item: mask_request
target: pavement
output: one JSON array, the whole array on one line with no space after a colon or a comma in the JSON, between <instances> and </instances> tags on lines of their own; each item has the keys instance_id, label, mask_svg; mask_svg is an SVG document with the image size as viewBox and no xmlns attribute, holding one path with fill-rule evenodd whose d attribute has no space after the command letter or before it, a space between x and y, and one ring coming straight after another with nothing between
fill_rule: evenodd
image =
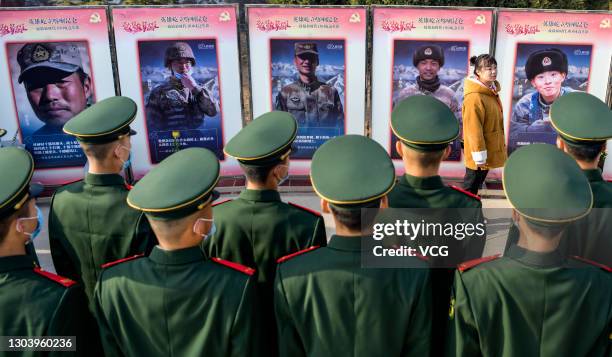
<instances>
[{"instance_id":1,"label":"pavement","mask_svg":"<svg viewBox=\"0 0 612 357\"><path fill-rule=\"evenodd\" d=\"M487 241L485 247L484 256L502 253L506 242L507 232L511 210L511 206L503 196L503 191L499 190L491 190L483 189L478 193L483 197L482 201L485 215L488 221ZM45 226L34 242L41 266L44 270L55 272L50 253L47 223L50 202L50 198L43 198L38 200L38 205L41 209L45 218ZM320 211L320 200L314 193L311 187L304 187L300 188L292 187L288 190L281 187L280 192L284 201L289 201L316 211ZM232 199L237 197L241 187L220 188L222 195L219 200ZM333 219L330 214L323 214L326 225L327 236L329 237L336 232Z\"/></svg>"}]
</instances>

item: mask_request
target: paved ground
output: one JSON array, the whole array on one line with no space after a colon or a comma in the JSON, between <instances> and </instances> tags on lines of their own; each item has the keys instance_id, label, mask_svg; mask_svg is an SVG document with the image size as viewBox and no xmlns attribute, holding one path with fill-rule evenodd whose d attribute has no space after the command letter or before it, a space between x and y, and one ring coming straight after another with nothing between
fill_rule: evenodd
<instances>
[{"instance_id":1,"label":"paved ground","mask_svg":"<svg viewBox=\"0 0 612 357\"><path fill-rule=\"evenodd\" d=\"M502 252L505 242L510 212L510 206L507 200L502 198L504 192L491 190L483 190L479 193L484 196L483 205L489 224L489 230L484 255L490 255ZM318 197L311 191L310 187L300 189L292 188L292 192L282 192L283 200L290 201L317 211L319 211L320 201ZM39 237L35 240L35 244L39 259L44 270L55 271L50 254L48 235L48 230L45 226ZM328 237L335 232L334 222L330 215L324 215ZM48 216L49 204L49 199L41 199L38 204L46 218ZM223 194L221 199L234 198L237 196L236 189L222 189Z\"/></svg>"}]
</instances>

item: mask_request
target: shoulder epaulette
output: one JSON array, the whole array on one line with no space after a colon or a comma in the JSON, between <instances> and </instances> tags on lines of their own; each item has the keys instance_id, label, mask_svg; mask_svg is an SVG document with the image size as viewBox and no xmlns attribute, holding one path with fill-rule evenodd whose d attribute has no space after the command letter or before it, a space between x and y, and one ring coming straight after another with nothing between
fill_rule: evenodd
<instances>
[{"instance_id":1,"label":"shoulder epaulette","mask_svg":"<svg viewBox=\"0 0 612 357\"><path fill-rule=\"evenodd\" d=\"M301 206L292 202L289 202L287 203L293 206L302 210L304 210L313 214L319 217L321 217L321 214L318 212L309 208Z\"/></svg>"},{"instance_id":2,"label":"shoulder epaulette","mask_svg":"<svg viewBox=\"0 0 612 357\"><path fill-rule=\"evenodd\" d=\"M295 257L303 254L317 249L321 247L317 245L316 246L312 246L308 248L301 250L297 252L293 253L290 254L277 259L277 263L282 263L291 259Z\"/></svg>"},{"instance_id":3,"label":"shoulder epaulette","mask_svg":"<svg viewBox=\"0 0 612 357\"><path fill-rule=\"evenodd\" d=\"M255 271L255 269L246 266L233 262L221 259L216 257L212 257L211 260L217 263L233 269L248 275L250 276L254 275Z\"/></svg>"},{"instance_id":4,"label":"shoulder epaulette","mask_svg":"<svg viewBox=\"0 0 612 357\"><path fill-rule=\"evenodd\" d=\"M220 201L212 204L211 206L213 207L229 202L233 200L231 199L227 199Z\"/></svg>"},{"instance_id":5,"label":"shoulder epaulette","mask_svg":"<svg viewBox=\"0 0 612 357\"><path fill-rule=\"evenodd\" d=\"M489 256L471 260L462 263L458 265L458 269L460 272L464 272L476 266L486 262L492 261L497 259L501 256L500 254L496 254L496 255Z\"/></svg>"},{"instance_id":6,"label":"shoulder epaulette","mask_svg":"<svg viewBox=\"0 0 612 357\"><path fill-rule=\"evenodd\" d=\"M60 284L61 285L65 287L70 287L76 284L76 282L68 278L63 277L52 273L47 271L45 271L38 267L34 267L34 272L41 276L42 276Z\"/></svg>"},{"instance_id":7,"label":"shoulder epaulette","mask_svg":"<svg viewBox=\"0 0 612 357\"><path fill-rule=\"evenodd\" d=\"M144 253L140 253L142 254L139 254L124 258L114 261L106 263L101 265L101 268L105 269L106 268L128 261L134 260L135 259L140 258L144 256Z\"/></svg>"},{"instance_id":8,"label":"shoulder epaulette","mask_svg":"<svg viewBox=\"0 0 612 357\"><path fill-rule=\"evenodd\" d=\"M481 199L481 197L477 195L465 190L454 185L450 185L451 188L455 190L465 194L480 201Z\"/></svg>"},{"instance_id":9,"label":"shoulder epaulette","mask_svg":"<svg viewBox=\"0 0 612 357\"><path fill-rule=\"evenodd\" d=\"M573 259L581 261L586 263L600 268L605 271L610 272L612 272L612 267L596 262L590 260L582 257L576 256L571 256Z\"/></svg>"}]
</instances>

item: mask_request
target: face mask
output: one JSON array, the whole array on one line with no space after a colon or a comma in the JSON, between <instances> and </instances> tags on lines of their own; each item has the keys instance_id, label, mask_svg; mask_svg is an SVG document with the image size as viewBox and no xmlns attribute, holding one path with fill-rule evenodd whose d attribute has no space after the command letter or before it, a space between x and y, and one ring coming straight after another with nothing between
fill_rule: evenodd
<instances>
[{"instance_id":1,"label":"face mask","mask_svg":"<svg viewBox=\"0 0 612 357\"><path fill-rule=\"evenodd\" d=\"M131 150L126 147L122 145L119 146L119 147L128 151L129 152L128 159L125 161L124 161L120 159L122 162L122 170L126 170L130 167L131 163Z\"/></svg>"},{"instance_id":2,"label":"face mask","mask_svg":"<svg viewBox=\"0 0 612 357\"><path fill-rule=\"evenodd\" d=\"M287 168L287 171L285 176L279 180L278 185L279 186L283 184L289 177L289 165L279 165Z\"/></svg>"},{"instance_id":3,"label":"face mask","mask_svg":"<svg viewBox=\"0 0 612 357\"><path fill-rule=\"evenodd\" d=\"M205 240L211 237L215 234L216 230L216 226L213 219L211 219L199 218L194 225L193 230L194 233L199 234L202 236L203 240ZM197 231L197 227L200 221L208 222L212 222L211 227L208 233L202 234L201 234Z\"/></svg>"},{"instance_id":4,"label":"face mask","mask_svg":"<svg viewBox=\"0 0 612 357\"><path fill-rule=\"evenodd\" d=\"M17 231L25 234L29 236L29 240L31 241L35 239L40 233L43 225L44 224L44 220L42 212L38 206L35 206L37 211L37 216L33 217L29 217L19 218L17 221ZM37 225L33 232L28 232L22 231L20 221L27 220L32 220L30 219L36 219L37 221Z\"/></svg>"}]
</instances>

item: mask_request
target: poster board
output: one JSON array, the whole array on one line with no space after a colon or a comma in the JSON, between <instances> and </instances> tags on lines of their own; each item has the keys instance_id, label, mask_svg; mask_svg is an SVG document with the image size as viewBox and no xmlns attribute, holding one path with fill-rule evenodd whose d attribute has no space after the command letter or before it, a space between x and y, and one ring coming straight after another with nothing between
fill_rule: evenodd
<instances>
[{"instance_id":1,"label":"poster board","mask_svg":"<svg viewBox=\"0 0 612 357\"><path fill-rule=\"evenodd\" d=\"M36 169L32 180L47 185L59 185L82 178L86 160L78 143L73 137L63 133L62 126L71 118L97 101L115 95L108 31L108 20L105 7L0 9L0 58L4 59L0 69L0 84L3 89L0 99L0 126L9 132L3 139L15 137L33 156Z\"/></svg>"},{"instance_id":2,"label":"poster board","mask_svg":"<svg viewBox=\"0 0 612 357\"><path fill-rule=\"evenodd\" d=\"M237 22L237 7L233 5L215 6L161 7L111 7L121 93L135 100L138 105L138 112L133 127L140 133L132 138L133 152L132 169L136 179L142 177L155 165L175 151L190 147L204 147L214 152L221 163L221 175L234 175L240 173L237 162L224 154L223 149L226 142L242 128L242 114Z\"/></svg>"},{"instance_id":3,"label":"poster board","mask_svg":"<svg viewBox=\"0 0 612 357\"><path fill-rule=\"evenodd\" d=\"M291 158L290 174L295 175L308 175L310 166L310 161L315 150L328 139L345 134L363 134L365 117L365 91L367 11L365 7L293 7L247 6L247 16L249 35L250 69L253 118L272 110L282 110L292 113L298 122L298 132Z\"/></svg>"},{"instance_id":4,"label":"poster board","mask_svg":"<svg viewBox=\"0 0 612 357\"><path fill-rule=\"evenodd\" d=\"M469 57L483 53L489 53L492 33L493 10L488 8L474 9L398 7L380 7L376 6L372 8L373 14L372 102L372 138L385 147L393 159L397 175L404 174L404 165L395 148L397 139L390 129L390 124L392 109L397 102L411 95L432 95L449 106L461 123L461 107L463 100L463 81L469 73ZM449 177L462 177L465 172L459 141L451 143L452 150L451 155L441 166L440 174ZM422 83L439 82L433 86ZM439 56L437 48L441 50L443 56ZM428 61L420 58L427 57ZM423 82L417 82L417 78Z\"/></svg>"},{"instance_id":5,"label":"poster board","mask_svg":"<svg viewBox=\"0 0 612 357\"><path fill-rule=\"evenodd\" d=\"M506 135L509 154L516 148L538 142L555 144L557 134L550 123L549 110L556 97L572 91L583 91L592 94L605 101L609 85L609 77L612 53L612 14L607 12L534 11L500 10L498 16L496 43L496 56L498 63L498 80L502 86L501 98L504 109ZM612 178L612 162L607 159L603 174L607 179Z\"/></svg>"}]
</instances>

